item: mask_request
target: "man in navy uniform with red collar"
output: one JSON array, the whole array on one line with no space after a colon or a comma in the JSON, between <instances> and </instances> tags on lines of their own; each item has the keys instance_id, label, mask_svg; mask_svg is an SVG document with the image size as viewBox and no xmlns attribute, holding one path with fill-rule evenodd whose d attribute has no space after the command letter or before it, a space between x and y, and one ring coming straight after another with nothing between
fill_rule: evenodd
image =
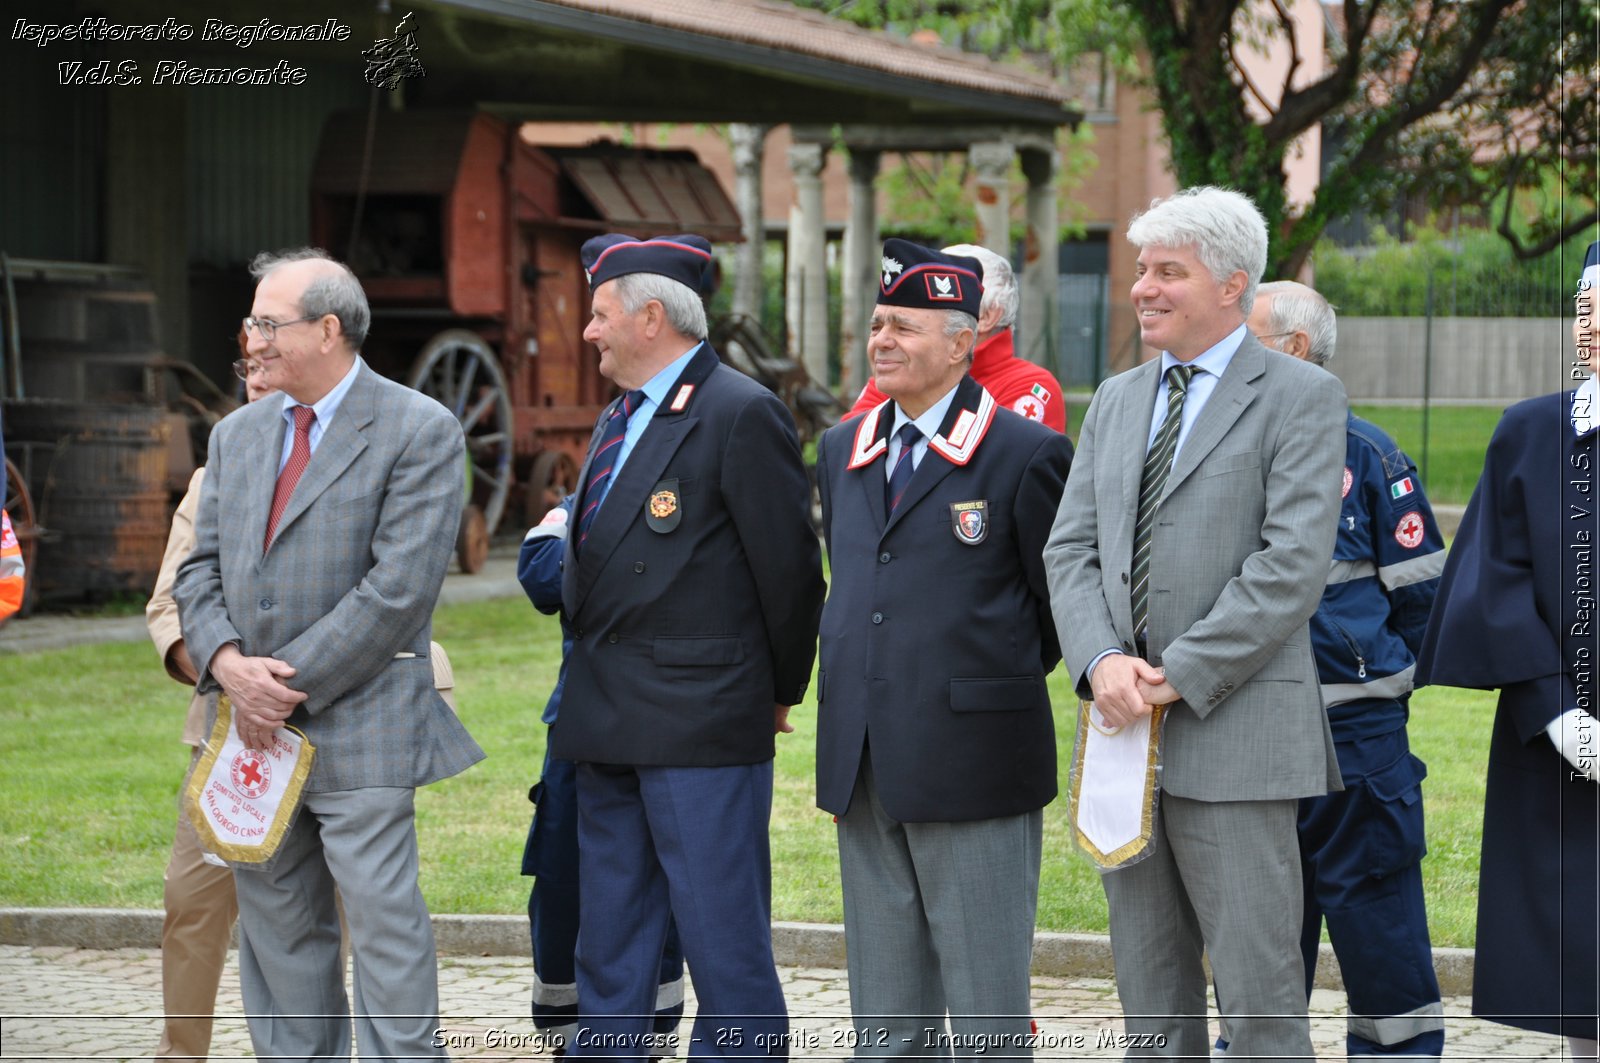
<instances>
[{"instance_id":1,"label":"man in navy uniform with red collar","mask_svg":"<svg viewBox=\"0 0 1600 1063\"><path fill-rule=\"evenodd\" d=\"M819 441L817 470L834 583L822 621L817 764L818 805L837 816L851 999L860 1056L1029 1057L1029 970L1041 855L1042 809L1057 793L1054 727L1044 678L1060 657L1041 557L1072 460L1067 437L1007 410L969 376L982 288L979 262L892 239L884 244L884 267L868 345L875 381L889 400L829 431Z\"/></svg>"},{"instance_id":2,"label":"man in navy uniform with red collar","mask_svg":"<svg viewBox=\"0 0 1600 1063\"><path fill-rule=\"evenodd\" d=\"M645 1060L669 915L675 917L685 957L692 969L700 1011L685 1052L689 1059L786 1056L787 1014L771 951L769 821L776 730L788 730L787 709L802 700L809 682L823 590L818 543L809 522L809 487L792 418L774 394L721 363L707 342L701 291L711 262L710 245L698 235L644 240L615 234L590 239L581 250L592 288L592 318L584 337L598 348L600 371L626 392L601 414L584 466L563 560L563 617L573 636L558 724L551 733L552 756L577 762L580 916L577 958L579 1024L569 1056Z\"/></svg>"}]
</instances>

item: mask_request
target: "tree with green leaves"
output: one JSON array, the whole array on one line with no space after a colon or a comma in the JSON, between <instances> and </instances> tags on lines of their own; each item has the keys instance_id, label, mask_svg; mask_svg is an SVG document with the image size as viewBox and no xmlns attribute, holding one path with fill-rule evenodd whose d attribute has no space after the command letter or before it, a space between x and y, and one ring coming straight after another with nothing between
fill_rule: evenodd
<instances>
[{"instance_id":1,"label":"tree with green leaves","mask_svg":"<svg viewBox=\"0 0 1600 1063\"><path fill-rule=\"evenodd\" d=\"M1596 224L1597 0L1347 0L1330 10L1326 60L1318 64L1285 0L795 0L868 26L936 29L947 43L1000 58L1031 54L1059 73L1086 51L1103 51L1130 73L1138 62L1161 111L1175 175L1181 185L1222 184L1251 194L1267 217L1273 234L1268 276L1293 275L1329 223L1362 209L1381 210L1402 195L1422 195L1428 202L1482 207L1520 257L1536 257ZM1287 200L1285 161L1298 136L1320 125L1323 135L1323 175L1313 201L1296 211ZM1247 57L1271 41L1286 47L1291 59L1281 86L1256 85Z\"/></svg>"}]
</instances>

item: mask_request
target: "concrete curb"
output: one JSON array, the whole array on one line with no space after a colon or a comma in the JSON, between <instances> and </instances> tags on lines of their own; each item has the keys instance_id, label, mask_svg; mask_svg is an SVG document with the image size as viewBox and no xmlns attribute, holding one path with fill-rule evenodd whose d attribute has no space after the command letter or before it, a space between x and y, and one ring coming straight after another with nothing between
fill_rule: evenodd
<instances>
[{"instance_id":1,"label":"concrete curb","mask_svg":"<svg viewBox=\"0 0 1600 1063\"><path fill-rule=\"evenodd\" d=\"M45 946L107 950L122 948L158 949L164 913L158 910L86 908L0 908L0 944L32 947ZM432 918L439 953L459 955L527 955L530 947L526 916L435 914ZM1035 976L1113 979L1114 965L1108 937L1100 934L1036 932L1032 967ZM772 929L775 956L779 965L809 968L846 968L844 930L841 925L775 922ZM1473 950L1436 947L1433 962L1444 996L1465 996L1471 993ZM1327 989L1343 989L1331 946L1322 945L1316 985Z\"/></svg>"}]
</instances>

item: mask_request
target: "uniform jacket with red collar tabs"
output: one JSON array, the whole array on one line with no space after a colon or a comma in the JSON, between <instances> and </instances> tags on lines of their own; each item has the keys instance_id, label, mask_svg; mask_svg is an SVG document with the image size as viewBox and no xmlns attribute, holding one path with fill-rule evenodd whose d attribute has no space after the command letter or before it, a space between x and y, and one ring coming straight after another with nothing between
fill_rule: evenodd
<instances>
[{"instance_id":1,"label":"uniform jacket with red collar tabs","mask_svg":"<svg viewBox=\"0 0 1600 1063\"><path fill-rule=\"evenodd\" d=\"M773 705L800 702L809 684L823 587L818 543L809 518L810 490L791 414L771 392L721 363L709 344L703 344L673 385L611 485L579 551L569 535L563 559L563 617L573 634L559 724L551 731L554 755L570 760L637 765L716 766L759 763L774 756ZM587 483L588 459L577 482Z\"/></svg>"},{"instance_id":2,"label":"uniform jacket with red collar tabs","mask_svg":"<svg viewBox=\"0 0 1600 1063\"><path fill-rule=\"evenodd\" d=\"M970 376L962 379L939 431L931 440L892 518L885 514L886 455L894 410L888 402L825 433L818 445L817 471L833 586L823 614L818 685L818 806L839 815L847 810L864 749L868 747L879 796L890 816L905 822L961 821L1017 814L1041 807L1056 795L1055 742L1045 677L1060 658L1041 556L1071 464L1072 446L1065 436L1000 407Z\"/></svg>"}]
</instances>

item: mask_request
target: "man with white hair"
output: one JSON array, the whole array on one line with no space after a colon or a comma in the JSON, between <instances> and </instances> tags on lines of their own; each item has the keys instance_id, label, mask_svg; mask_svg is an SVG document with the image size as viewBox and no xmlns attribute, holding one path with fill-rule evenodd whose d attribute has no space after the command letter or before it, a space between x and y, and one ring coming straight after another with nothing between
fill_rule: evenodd
<instances>
[{"instance_id":1,"label":"man with white hair","mask_svg":"<svg viewBox=\"0 0 1600 1063\"><path fill-rule=\"evenodd\" d=\"M562 618L573 638L551 756L577 763L579 923L576 963L579 1021L568 1056L642 1061L656 1053L651 1031L670 916L693 968L699 1011L686 1054L693 1058L786 1057L788 1023L771 944L769 821L776 731L792 731L786 716L809 686L823 587L819 546L809 519L810 490L792 417L775 395L721 363L707 342L702 292L712 260L708 241L692 234L644 240L611 233L587 241L581 251L593 294L585 339L598 348L600 372L625 392L600 415L584 466L563 554Z\"/></svg>"},{"instance_id":2,"label":"man with white hair","mask_svg":"<svg viewBox=\"0 0 1600 1063\"><path fill-rule=\"evenodd\" d=\"M944 248L942 253L976 259L981 265L982 298L978 312L976 343L971 356L970 375L1003 407L1064 434L1067 428L1065 400L1061 386L1047 368L1015 355L1013 327L1021 303L1012 264L991 249L971 244L956 244ZM875 378L869 379L847 417L856 417L878 406L888 398Z\"/></svg>"},{"instance_id":3,"label":"man with white hair","mask_svg":"<svg viewBox=\"0 0 1600 1063\"><path fill-rule=\"evenodd\" d=\"M1064 658L1079 695L1094 702L1089 723L1112 733L1165 707L1148 755L1160 757L1160 789L1145 858L1102 873L1130 1055L1206 1057L1210 1049L1202 953L1209 956L1220 1006L1241 1059L1311 1057L1299 938L1302 889L1296 822L1297 801L1340 785L1306 629L1326 576L1337 521L1345 397L1338 379L1319 368L1264 348L1244 327L1268 253L1266 223L1249 199L1234 191L1199 186L1154 203L1127 231L1139 252L1131 295L1144 343L1162 355L1103 383L1087 411L1069 480L1044 555Z\"/></svg>"},{"instance_id":4,"label":"man with white hair","mask_svg":"<svg viewBox=\"0 0 1600 1063\"><path fill-rule=\"evenodd\" d=\"M1324 700L1345 789L1300 800L1298 824L1305 889L1302 947L1309 997L1324 918L1348 994L1348 1055L1440 1056L1444 1040L1442 1004L1432 961L1420 864L1426 850L1421 786L1427 768L1410 750L1406 728L1416 660L1445 561L1444 543L1414 464L1379 427L1352 414L1347 417L1341 510L1327 586L1309 627ZM1323 367L1336 351L1335 312L1318 292L1294 281L1261 284L1248 324L1261 343Z\"/></svg>"}]
</instances>

